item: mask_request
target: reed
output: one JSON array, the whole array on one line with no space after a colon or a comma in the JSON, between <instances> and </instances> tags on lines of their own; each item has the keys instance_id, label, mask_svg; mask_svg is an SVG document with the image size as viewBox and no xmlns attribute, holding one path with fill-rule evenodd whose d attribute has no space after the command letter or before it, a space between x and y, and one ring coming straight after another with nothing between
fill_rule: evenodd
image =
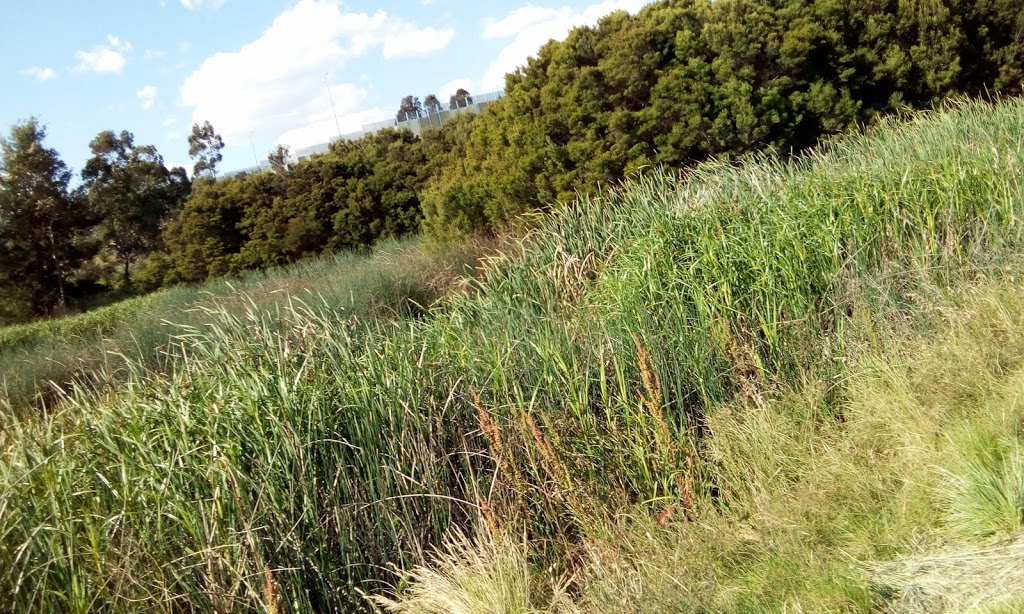
<instances>
[{"instance_id":1,"label":"reed","mask_svg":"<svg viewBox=\"0 0 1024 614\"><path fill-rule=\"evenodd\" d=\"M944 111L885 123L866 135L848 137L791 164L764 157L736 165L710 164L682 174L657 170L586 202L552 210L459 291L413 317L379 318L313 292L286 292L268 303L260 286L197 306L198 320L177 321L164 348L169 368L158 369L131 359L111 388L71 386L46 416L4 411L0 443L0 592L11 597L0 608L53 611L260 609L345 612L372 606L363 596L403 582L403 570L418 569L411 581L465 587L463 576L432 576L424 565L439 561L443 568L474 546L445 550L454 535L482 534L481 521L523 551L485 554L465 582L510 577L515 599L541 609L561 600L561 589L530 578L573 577L590 546L616 534L647 543L618 521L626 514L647 531L663 511L681 505L697 523L662 518L662 528L709 536L715 527L798 499L772 495L800 482L825 488L853 471L829 474L809 460L820 442L842 448L845 382L854 356L886 331L859 325L872 313L895 326L941 304L946 290L983 277L998 278L1020 249L1024 191L1024 101L1009 100L995 106L963 102ZM727 594L676 591L679 598L715 612L790 609L796 581L771 583L772 575L814 570L812 588L855 609L871 599L840 562L798 549L792 531L777 559L755 545L779 534L733 531L685 551L719 554L736 565L701 568L703 583L737 574L745 591ZM998 440L962 462L983 462L998 451L1001 500L981 510L959 502L948 522L999 533L1013 527L1009 513L1019 495L1013 442ZM899 492L899 477L875 471L825 499L870 514L869 502ZM826 515L838 524L814 523L816 548L834 547L849 517L809 505L793 508ZM809 382L830 391L780 413L774 403ZM958 471L964 497L976 498L987 474ZM873 524L863 533L882 544L908 535L901 532ZM746 447L729 449L725 432ZM649 578L634 557L635 578ZM743 547L758 554L746 567ZM729 407L743 419L723 420ZM754 465L759 448L772 454Z\"/></svg>"}]
</instances>

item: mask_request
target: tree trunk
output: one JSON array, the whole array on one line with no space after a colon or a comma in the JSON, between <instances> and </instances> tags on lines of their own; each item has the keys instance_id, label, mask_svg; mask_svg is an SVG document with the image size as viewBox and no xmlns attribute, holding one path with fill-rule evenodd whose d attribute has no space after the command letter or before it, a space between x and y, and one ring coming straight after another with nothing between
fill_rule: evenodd
<instances>
[{"instance_id":1,"label":"tree trunk","mask_svg":"<svg viewBox=\"0 0 1024 614\"><path fill-rule=\"evenodd\" d=\"M55 271L59 293L59 303L62 310L66 310L67 306L63 278L63 273L57 253L52 222L49 228L49 238L51 245L51 256L54 263Z\"/></svg>"}]
</instances>

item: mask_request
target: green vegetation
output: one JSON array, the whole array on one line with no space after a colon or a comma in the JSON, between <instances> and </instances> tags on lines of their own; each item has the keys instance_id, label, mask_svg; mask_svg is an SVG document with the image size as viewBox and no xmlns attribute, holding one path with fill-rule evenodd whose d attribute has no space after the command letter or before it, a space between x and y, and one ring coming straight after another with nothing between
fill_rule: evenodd
<instances>
[{"instance_id":1,"label":"green vegetation","mask_svg":"<svg viewBox=\"0 0 1024 614\"><path fill-rule=\"evenodd\" d=\"M454 535L428 565L412 569L401 598L377 598L390 612L466 614L501 611L566 613L681 612L894 612L941 613L1018 611L1024 595L1024 545L1021 514L1024 504L1020 394L1024 379L1024 303L1021 282L1004 277L951 289L926 285L927 299L911 310L865 312L849 331L857 346L839 379L816 372L766 398L739 398L709 407L704 451L711 480L723 489L714 503L720 508L691 524L667 501L643 503L589 522L571 577L545 577L534 563L537 549L514 535L482 533L476 541ZM872 291L893 292L891 284L877 277ZM516 604L504 610L494 604Z\"/></svg>"},{"instance_id":2,"label":"green vegetation","mask_svg":"<svg viewBox=\"0 0 1024 614\"><path fill-rule=\"evenodd\" d=\"M45 313L68 307L71 284L71 274L85 258L88 251L82 240L89 223L77 195L69 193L70 172L55 150L44 147L45 129L34 118L12 127L9 138L0 138L0 324L24 319L33 314Z\"/></svg>"},{"instance_id":3,"label":"green vegetation","mask_svg":"<svg viewBox=\"0 0 1024 614\"><path fill-rule=\"evenodd\" d=\"M466 121L457 121L420 139L408 131L387 130L356 141L335 143L330 153L296 165L289 173L263 173L198 184L180 216L165 231L168 253L154 258L148 271L159 278L150 281L156 286L166 282L196 281L255 268L278 266L313 254L371 247L377 241L417 233L421 217L418 193L427 177L448 159L449 141L458 131L466 129Z\"/></svg>"},{"instance_id":4,"label":"green vegetation","mask_svg":"<svg viewBox=\"0 0 1024 614\"><path fill-rule=\"evenodd\" d=\"M49 246L41 235L26 245L8 240L1 248L27 257L0 257L0 323L15 323L86 307L97 294L139 292L289 263L307 257L372 246L376 241L422 232L438 244L474 233L497 233L521 214L589 194L655 165L682 169L710 159L733 159L770 149L785 157L803 151L824 139L871 124L887 114L931 107L956 95L987 96L1019 94L1024 76L1024 11L1017 0L661 0L632 15L618 11L591 27L576 28L564 42L548 42L525 67L506 77L506 96L477 118L465 117L421 137L391 129L351 142L338 142L328 154L287 167L280 149L270 154L271 171L217 180L223 142L209 122L194 125L188 141L197 181L190 197L182 169L165 169L155 150L103 131L94 141L95 163L122 171L98 178L88 165L82 177L89 185L95 218L74 223L65 183L49 202L56 213L43 221L71 223L69 238L81 235L94 250L83 255L68 245ZM12 229L36 223L8 213L0 215L0 236L23 236ZM397 117L420 115L426 107L410 94L401 103ZM0 212L29 210L2 204L18 192L0 182ZM27 275L17 267L29 261L44 267L42 277ZM449 103L464 107L473 97L459 89ZM38 166L33 172L45 181L46 170ZM76 291L73 297L63 290L72 282ZM429 95L427 108L441 103ZM127 151L139 158L129 165Z\"/></svg>"},{"instance_id":5,"label":"green vegetation","mask_svg":"<svg viewBox=\"0 0 1024 614\"><path fill-rule=\"evenodd\" d=\"M0 445L0 585L12 610L152 609L342 611L371 607L365 595L397 587L398 611L489 611L497 599L542 610L855 611L913 606L914 599L953 609L974 597L993 607L1021 594L1015 582L949 588L920 572L962 566L999 575L990 559L1015 553L1021 515L1020 411L1015 401L1024 351L1019 276L1024 187L1024 100L991 107L974 102L835 142L799 160L706 165L680 176L663 171L539 218L510 255L492 260L486 277L417 318L362 322L296 297L276 304L213 305L206 326L181 329L171 371L132 370L125 385L108 391L73 390L59 408L40 418L4 414ZM473 538L448 542L458 529Z\"/></svg>"},{"instance_id":6,"label":"green vegetation","mask_svg":"<svg viewBox=\"0 0 1024 614\"><path fill-rule=\"evenodd\" d=\"M88 160L82 173L85 191L92 216L97 222L97 239L110 247L112 254L123 266L123 287L131 286L130 267L136 260L162 246L161 233L167 220L175 216L190 192L191 184L184 170L178 167L171 171L166 168L161 157L153 146L135 146L133 134L126 132L116 135L111 131L103 131L89 145L94 156Z\"/></svg>"},{"instance_id":7,"label":"green vegetation","mask_svg":"<svg viewBox=\"0 0 1024 614\"><path fill-rule=\"evenodd\" d=\"M1024 8L1012 1L983 2L870 0L677 0L652 3L633 16L621 11L603 18L596 27L575 29L564 42L549 42L524 68L506 78L505 98L489 108L475 125L462 156L432 179L423 196L426 233L438 237L487 228L496 230L520 213L559 202L571 202L579 192L592 194L653 164L681 168L712 158L730 158L769 148L783 155L804 150L824 138L869 125L883 115L908 109L930 108L953 94L1019 94L1024 76Z\"/></svg>"},{"instance_id":8,"label":"green vegetation","mask_svg":"<svg viewBox=\"0 0 1024 614\"><path fill-rule=\"evenodd\" d=\"M71 317L0 328L0 407L8 406L7 412L23 414L30 408L41 410L61 398L75 384L103 388L115 387L133 371L144 367L161 373L172 370L175 341L184 328L201 330L216 320L215 312L246 307L274 312L294 298L304 300L315 313L336 313L362 320L393 317L408 317L419 314L451 289L459 278L472 274L477 259L493 249L484 243L467 241L443 252L422 249L417 239L381 242L370 254L344 253L265 272L252 272L238 278L171 288Z\"/></svg>"}]
</instances>

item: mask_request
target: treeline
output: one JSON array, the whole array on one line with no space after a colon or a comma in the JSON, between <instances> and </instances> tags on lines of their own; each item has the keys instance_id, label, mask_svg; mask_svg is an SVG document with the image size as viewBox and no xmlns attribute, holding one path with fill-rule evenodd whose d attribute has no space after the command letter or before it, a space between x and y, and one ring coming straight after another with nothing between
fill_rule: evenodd
<instances>
[{"instance_id":1,"label":"treeline","mask_svg":"<svg viewBox=\"0 0 1024 614\"><path fill-rule=\"evenodd\" d=\"M71 189L72 173L56 151L44 145L46 130L33 118L12 127L9 137L0 139L0 324L23 321L75 307L82 307L114 287L130 288L130 269L138 260L163 248L162 234L167 223L177 215L191 192L191 181L183 168L167 168L153 145L136 145L132 133L103 131L90 142L92 156L85 164L78 187ZM121 272L121 283L112 280Z\"/></svg>"},{"instance_id":2,"label":"treeline","mask_svg":"<svg viewBox=\"0 0 1024 614\"><path fill-rule=\"evenodd\" d=\"M634 17L622 12L606 16L596 27L575 29L564 42L546 44L525 68L507 77L505 99L492 106L476 126L459 161L431 181L424 195L425 227L431 235L446 236L483 228L496 229L512 215L607 185L650 165L685 166L716 156L730 157L768 148L783 154L802 151L822 138L865 125L881 114L933 105L953 94L1018 94L1024 74L1024 2L1007 0L671 0L651 4Z\"/></svg>"},{"instance_id":3,"label":"treeline","mask_svg":"<svg viewBox=\"0 0 1024 614\"><path fill-rule=\"evenodd\" d=\"M384 130L354 141L333 142L329 152L289 167L280 164L272 171L197 183L180 216L167 226L164 236L166 252L154 255L139 272L140 281L150 287L173 283L197 281L250 269L276 266L321 253L370 247L380 239L418 232L422 222L421 195L429 179L440 174L461 151L474 121L468 113L420 138L405 130Z\"/></svg>"},{"instance_id":4,"label":"treeline","mask_svg":"<svg viewBox=\"0 0 1024 614\"><path fill-rule=\"evenodd\" d=\"M783 154L799 152L826 137L868 124L881 114L931 106L953 95L1019 95L1024 77L1024 5L1015 0L666 0L649 5L633 17L623 11L606 16L594 27L576 28L564 42L548 42L528 64L506 78L505 96L477 117L464 116L419 138L405 131L383 131L353 142L338 142L325 154L289 167L278 149L269 172L214 180L219 138L208 126L193 128L199 162L206 163L187 198L142 214L145 239L121 246L113 222L108 233L90 236L137 290L281 264L328 251L369 246L381 238L423 230L439 242L471 232L493 232L519 213L596 190L652 165L685 166L713 157L733 157L768 148ZM24 307L0 315L8 319L52 311L54 291L28 297L25 277L12 272L9 263L23 261L17 250L41 249L32 256L54 281L88 261L88 249L56 258L46 243L45 222L29 224L40 235L31 248L12 238L7 203L21 180L0 165L0 293ZM167 192L180 199L188 179L171 173ZM411 96L400 106L399 115L418 112L422 106ZM74 243L73 236L52 225L51 234ZM143 201L127 199L119 207L131 211ZM67 206L59 197L52 207Z\"/></svg>"}]
</instances>

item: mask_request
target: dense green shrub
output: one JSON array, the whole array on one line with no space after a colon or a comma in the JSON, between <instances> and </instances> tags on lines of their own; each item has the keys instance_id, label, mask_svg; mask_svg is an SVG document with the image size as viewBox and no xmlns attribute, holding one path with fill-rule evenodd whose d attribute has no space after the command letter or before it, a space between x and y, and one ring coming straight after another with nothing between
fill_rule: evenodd
<instances>
[{"instance_id":1,"label":"dense green shrub","mask_svg":"<svg viewBox=\"0 0 1024 614\"><path fill-rule=\"evenodd\" d=\"M564 42L548 42L526 66L507 77L505 99L491 106L477 124L461 158L432 180L424 198L426 232L441 239L453 230L494 229L519 212L573 197L577 191L592 193L649 165L687 166L712 157L731 157L769 148L781 153L803 150L822 139L869 123L881 114L912 108L927 108L953 94L1018 93L1024 76L1024 5L1010 1L995 2L864 0L674 0L653 3L634 16L621 11L603 18L597 26L575 29Z\"/></svg>"},{"instance_id":2,"label":"dense green shrub","mask_svg":"<svg viewBox=\"0 0 1024 614\"><path fill-rule=\"evenodd\" d=\"M169 282L202 280L209 277L282 265L315 254L370 247L380 240L418 232L422 218L419 195L428 177L437 173L461 152L460 146L472 123L471 115L417 137L407 130L385 130L355 141L335 142L328 153L306 160L285 171L236 176L213 182L200 182L178 219L168 227L165 237L170 253L159 260L172 265L165 279ZM148 267L147 275L152 277L153 267Z\"/></svg>"}]
</instances>

